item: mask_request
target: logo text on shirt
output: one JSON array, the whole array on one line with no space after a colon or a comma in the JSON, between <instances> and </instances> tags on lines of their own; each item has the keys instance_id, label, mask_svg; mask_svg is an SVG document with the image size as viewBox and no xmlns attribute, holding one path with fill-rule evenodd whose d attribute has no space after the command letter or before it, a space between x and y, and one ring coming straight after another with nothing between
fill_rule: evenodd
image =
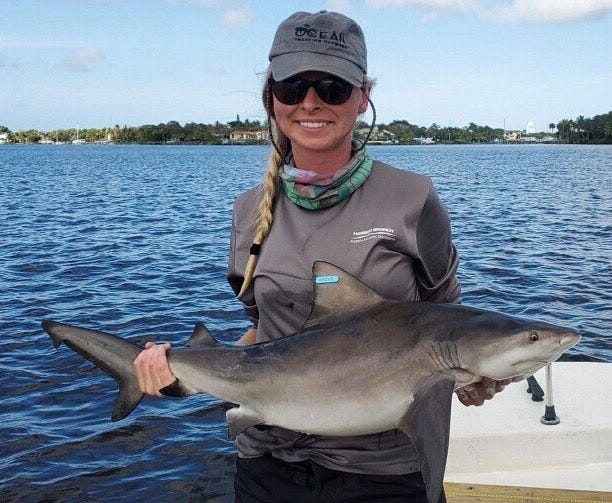
<instances>
[{"instance_id":1,"label":"logo text on shirt","mask_svg":"<svg viewBox=\"0 0 612 503\"><path fill-rule=\"evenodd\" d=\"M354 244L364 242L372 239L391 240L396 240L394 229L385 227L374 227L369 229L360 231L353 231L352 236L350 242Z\"/></svg>"}]
</instances>

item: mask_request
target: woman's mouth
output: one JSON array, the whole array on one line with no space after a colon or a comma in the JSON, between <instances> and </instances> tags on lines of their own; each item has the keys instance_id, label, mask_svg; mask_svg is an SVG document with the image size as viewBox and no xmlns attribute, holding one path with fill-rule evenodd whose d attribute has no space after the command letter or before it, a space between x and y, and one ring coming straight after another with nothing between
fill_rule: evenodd
<instances>
[{"instance_id":1,"label":"woman's mouth","mask_svg":"<svg viewBox=\"0 0 612 503\"><path fill-rule=\"evenodd\" d=\"M309 129L316 129L325 127L330 123L326 122L322 122L304 121L300 121L299 124L303 127Z\"/></svg>"}]
</instances>

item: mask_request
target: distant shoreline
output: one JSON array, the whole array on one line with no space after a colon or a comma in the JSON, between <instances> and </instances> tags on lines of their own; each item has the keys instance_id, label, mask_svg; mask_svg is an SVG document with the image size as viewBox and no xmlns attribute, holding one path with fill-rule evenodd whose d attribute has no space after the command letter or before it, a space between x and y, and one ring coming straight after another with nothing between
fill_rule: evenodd
<instances>
[{"instance_id":1,"label":"distant shoreline","mask_svg":"<svg viewBox=\"0 0 612 503\"><path fill-rule=\"evenodd\" d=\"M532 122L525 130L507 130L503 128L493 128L472 123L463 127L442 127L436 124L426 127L411 124L405 120L396 120L388 124L370 124L360 122L354 132L355 139L368 140L368 144L409 144L445 144L538 143L601 144L612 144L612 112L589 118L580 116L574 120L565 119L548 125L548 131L536 132ZM193 122L182 125L176 121L154 125L145 125L133 127L115 125L114 127L80 129L74 128L45 131L32 130L13 132L0 124L0 143L87 144L92 143L193 145L242 144L255 145L269 143L269 124L258 121L242 120L238 117L234 122L207 124Z\"/></svg>"},{"instance_id":2,"label":"distant shoreline","mask_svg":"<svg viewBox=\"0 0 612 503\"><path fill-rule=\"evenodd\" d=\"M183 147L196 146L219 147L238 147L259 146L264 147L272 145L268 143L249 143L245 142L239 143L183 143L179 142L167 143L144 143L132 142L128 143L100 142L85 142L77 144L65 143L55 144L41 143L0 143L0 149L4 146L21 147L38 147L42 148L49 147L88 147L97 146L101 147L106 146L126 146L149 147L157 146L162 147ZM611 145L612 142L586 143L576 143L556 141L516 141L494 142L435 142L427 143L413 142L409 143L373 142L368 142L367 147L416 147L461 146L481 146L528 145L540 146L543 145L582 145L586 146L603 145Z\"/></svg>"}]
</instances>

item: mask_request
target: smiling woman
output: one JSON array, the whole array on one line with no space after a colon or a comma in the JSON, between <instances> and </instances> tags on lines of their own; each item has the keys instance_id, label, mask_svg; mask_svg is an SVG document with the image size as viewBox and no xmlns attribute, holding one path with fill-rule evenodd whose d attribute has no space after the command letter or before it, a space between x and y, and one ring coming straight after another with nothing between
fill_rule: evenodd
<instances>
[{"instance_id":1,"label":"smiling woman","mask_svg":"<svg viewBox=\"0 0 612 503\"><path fill-rule=\"evenodd\" d=\"M294 334L303 326L316 302L312 281L313 263L322 260L338 265L385 299L403 301L460 302L460 286L456 277L458 258L451 236L449 217L429 178L392 167L370 157L365 143L352 139L358 116L368 109L372 84L368 76L365 37L357 23L344 15L324 11L316 13L297 12L279 25L269 55L270 65L262 93L273 147L262 184L241 195L234 204L228 279L254 325L238 342L242 344L269 341ZM427 417L426 456L399 429L367 435L349 436L308 435L271 425L249 427L235 439L239 452L235 482L236 502L267 501L297 501L352 500L420 502L445 501L442 485L446 448L440 440L448 427L441 415ZM142 391L157 396L160 388L172 383L174 376L166 358L167 345L150 346L135 359ZM471 383L465 390L463 404L480 404L503 388L504 382ZM450 398L440 396L438 407L448 407Z\"/></svg>"},{"instance_id":2,"label":"smiling woman","mask_svg":"<svg viewBox=\"0 0 612 503\"><path fill-rule=\"evenodd\" d=\"M269 104L269 113L273 115L277 127L287 138L291 144L291 152L296 166L305 166L323 175L333 173L345 165L351 157L353 131L358 116L367 110L370 86L357 87L347 82L320 72L303 72L299 78L293 77L283 81L275 81L271 79L269 85L272 91L273 102Z\"/></svg>"}]
</instances>

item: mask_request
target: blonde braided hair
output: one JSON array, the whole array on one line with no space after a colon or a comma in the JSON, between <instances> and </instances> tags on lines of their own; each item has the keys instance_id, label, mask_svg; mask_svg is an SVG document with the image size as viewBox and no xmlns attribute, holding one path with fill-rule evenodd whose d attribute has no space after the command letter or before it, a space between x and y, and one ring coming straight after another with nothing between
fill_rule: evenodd
<instances>
[{"instance_id":1,"label":"blonde braided hair","mask_svg":"<svg viewBox=\"0 0 612 503\"><path fill-rule=\"evenodd\" d=\"M255 231L249 257L245 269L243 282L237 297L241 298L249 287L252 282L261 247L270 232L273 220L273 211L280 184L280 169L291 151L291 145L288 139L276 125L272 108L272 98L270 86L271 70L268 69L262 94L262 100L268 116L268 126L270 138L274 148L269 156L267 169L262 179L262 191L255 219Z\"/></svg>"}]
</instances>

